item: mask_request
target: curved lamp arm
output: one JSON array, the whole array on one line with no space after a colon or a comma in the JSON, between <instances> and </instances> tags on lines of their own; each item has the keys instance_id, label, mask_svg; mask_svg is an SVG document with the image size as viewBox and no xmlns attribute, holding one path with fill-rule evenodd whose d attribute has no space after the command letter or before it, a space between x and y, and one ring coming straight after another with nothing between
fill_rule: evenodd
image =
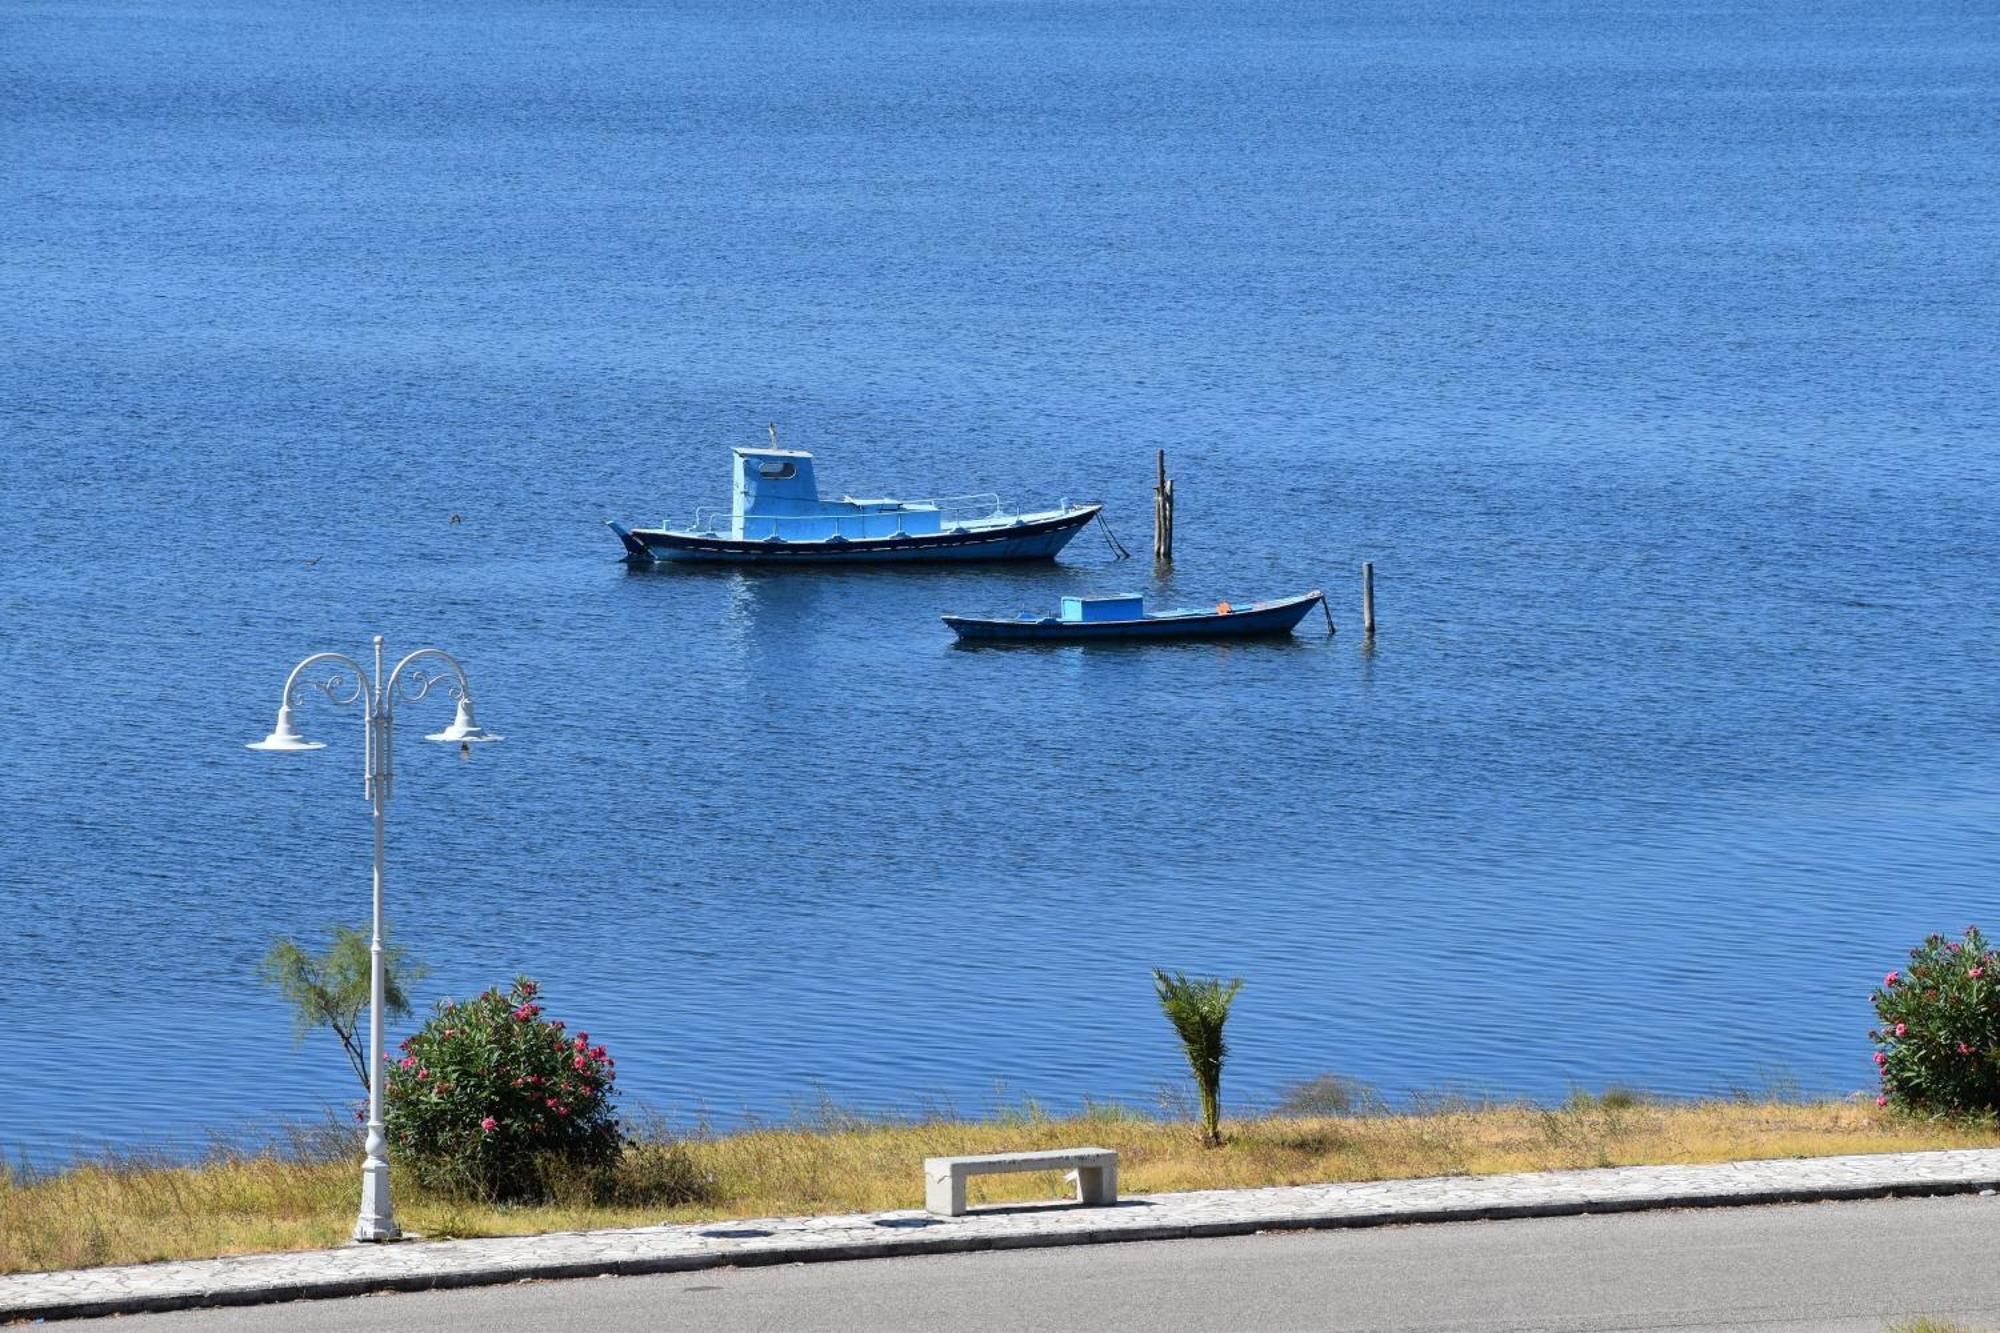
<instances>
[{"instance_id":1,"label":"curved lamp arm","mask_svg":"<svg viewBox=\"0 0 2000 1333\"><path fill-rule=\"evenodd\" d=\"M302 660L287 677L281 701L281 709L303 703L300 678L313 667L322 664L331 664L343 669L332 671L321 681L305 682L322 691L332 702L343 706L365 701L371 693L372 684L365 669L350 657L336 652L321 652Z\"/></svg>"},{"instance_id":2,"label":"curved lamp arm","mask_svg":"<svg viewBox=\"0 0 2000 1333\"><path fill-rule=\"evenodd\" d=\"M447 743L496 742L503 738L480 726L475 719L468 678L459 662L443 649L424 647L407 654L389 673L383 693L383 709L390 716L399 697L415 702L442 684L457 706L453 723L443 731L427 735L426 739ZM426 659L442 662L450 671L426 670L415 664Z\"/></svg>"},{"instance_id":3,"label":"curved lamp arm","mask_svg":"<svg viewBox=\"0 0 2000 1333\"><path fill-rule=\"evenodd\" d=\"M292 708L304 701L304 685L311 684L337 705L368 704L374 688L368 673L351 658L339 653L317 653L301 661L286 678L275 728L263 741L251 744L248 748L279 752L302 751L322 748L322 743L307 740L297 731L292 719ZM320 665L333 667L322 680L306 682L302 679L307 672ZM369 749L371 756L374 748L371 726Z\"/></svg>"},{"instance_id":4,"label":"curved lamp arm","mask_svg":"<svg viewBox=\"0 0 2000 1333\"><path fill-rule=\"evenodd\" d=\"M456 700L469 698L469 682L463 669L456 659L442 649L422 646L403 657L388 674L383 691L385 707L392 714L398 696L414 701L422 699L440 685L446 686L450 697ZM443 662L449 671L427 671L414 665L425 659L432 659Z\"/></svg>"}]
</instances>

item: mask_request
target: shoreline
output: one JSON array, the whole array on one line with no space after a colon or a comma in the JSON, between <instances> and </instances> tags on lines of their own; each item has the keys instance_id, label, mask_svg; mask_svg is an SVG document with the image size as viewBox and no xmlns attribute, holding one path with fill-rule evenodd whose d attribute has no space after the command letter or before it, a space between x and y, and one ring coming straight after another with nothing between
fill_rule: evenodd
<instances>
[{"instance_id":1,"label":"shoreline","mask_svg":"<svg viewBox=\"0 0 2000 1333\"><path fill-rule=\"evenodd\" d=\"M2000 1126L1904 1118L1855 1100L1807 1102L1663 1102L1614 1096L1576 1098L1563 1105L1444 1106L1426 1111L1225 1120L1225 1145L1203 1150L1190 1124L1107 1107L1079 1117L1017 1116L974 1121L854 1122L769 1126L682 1138L635 1138L613 1203L579 1196L542 1205L502 1207L442 1199L397 1182L397 1210L410 1230L432 1238L478 1238L706 1222L743 1217L869 1213L921 1207L924 1156L1098 1145L1120 1151L1123 1189L1132 1194L1278 1188L1633 1166L1684 1166L1745 1161L2000 1147ZM352 1224L359 1177L357 1144L343 1142L320 1157L236 1153L189 1165L99 1160L51 1172L0 1172L0 1275L315 1249L342 1243ZM1055 1176L979 1177L974 1204L1047 1199L1062 1192Z\"/></svg>"},{"instance_id":2,"label":"shoreline","mask_svg":"<svg viewBox=\"0 0 2000 1333\"><path fill-rule=\"evenodd\" d=\"M991 1209L947 1218L912 1210L853 1214L733 1219L728 1226L672 1225L486 1239L347 1246L306 1253L0 1276L0 1322L39 1321L554 1280L1036 1248L1391 1226L1991 1193L2000 1187L2000 1149L1977 1149L1753 1161L1682 1167L1647 1166L1151 1195L1122 1194L1114 1205L1062 1204Z\"/></svg>"}]
</instances>

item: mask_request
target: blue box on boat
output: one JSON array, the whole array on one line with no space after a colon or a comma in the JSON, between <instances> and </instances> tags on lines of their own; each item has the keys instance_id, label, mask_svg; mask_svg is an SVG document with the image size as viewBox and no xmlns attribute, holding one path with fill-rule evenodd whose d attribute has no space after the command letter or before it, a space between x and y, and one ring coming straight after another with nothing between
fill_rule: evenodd
<instances>
[{"instance_id":1,"label":"blue box on boat","mask_svg":"<svg viewBox=\"0 0 2000 1333\"><path fill-rule=\"evenodd\" d=\"M1061 621L1091 623L1142 619L1144 614L1142 594L1103 597L1063 597L1061 604Z\"/></svg>"}]
</instances>

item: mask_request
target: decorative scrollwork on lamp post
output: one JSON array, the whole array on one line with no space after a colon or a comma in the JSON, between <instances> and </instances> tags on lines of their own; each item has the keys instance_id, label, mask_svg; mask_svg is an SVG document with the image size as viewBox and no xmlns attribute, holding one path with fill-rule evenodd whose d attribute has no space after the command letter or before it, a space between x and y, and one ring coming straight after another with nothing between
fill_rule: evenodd
<instances>
[{"instance_id":1,"label":"decorative scrollwork on lamp post","mask_svg":"<svg viewBox=\"0 0 2000 1333\"><path fill-rule=\"evenodd\" d=\"M453 724L425 739L464 746L503 739L476 723L468 680L457 659L437 648L425 647L408 654L384 676L382 636L374 636L373 675L343 653L318 653L301 660L286 679L274 731L246 748L277 753L324 749L324 743L305 739L296 729L292 712L303 705L307 688L316 689L337 706L365 706L364 789L373 811L373 879L368 1076L369 1101L361 1202L353 1237L358 1241L387 1241L401 1238L391 1203L388 1155L382 1099L384 978L384 820L386 803L393 790L394 713L398 699L416 703L441 686L457 704ZM309 674L322 668L327 670L315 679Z\"/></svg>"}]
</instances>

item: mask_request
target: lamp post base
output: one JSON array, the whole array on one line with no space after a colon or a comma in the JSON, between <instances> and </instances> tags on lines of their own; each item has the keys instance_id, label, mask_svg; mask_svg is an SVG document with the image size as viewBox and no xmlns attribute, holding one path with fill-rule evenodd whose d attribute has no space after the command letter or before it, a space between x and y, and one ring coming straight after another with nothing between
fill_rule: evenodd
<instances>
[{"instance_id":1,"label":"lamp post base","mask_svg":"<svg viewBox=\"0 0 2000 1333\"><path fill-rule=\"evenodd\" d=\"M353 1234L355 1242L366 1243L390 1242L402 1239L403 1233L394 1218L390 1202L388 1162L370 1159L363 1167L362 1203Z\"/></svg>"}]
</instances>

